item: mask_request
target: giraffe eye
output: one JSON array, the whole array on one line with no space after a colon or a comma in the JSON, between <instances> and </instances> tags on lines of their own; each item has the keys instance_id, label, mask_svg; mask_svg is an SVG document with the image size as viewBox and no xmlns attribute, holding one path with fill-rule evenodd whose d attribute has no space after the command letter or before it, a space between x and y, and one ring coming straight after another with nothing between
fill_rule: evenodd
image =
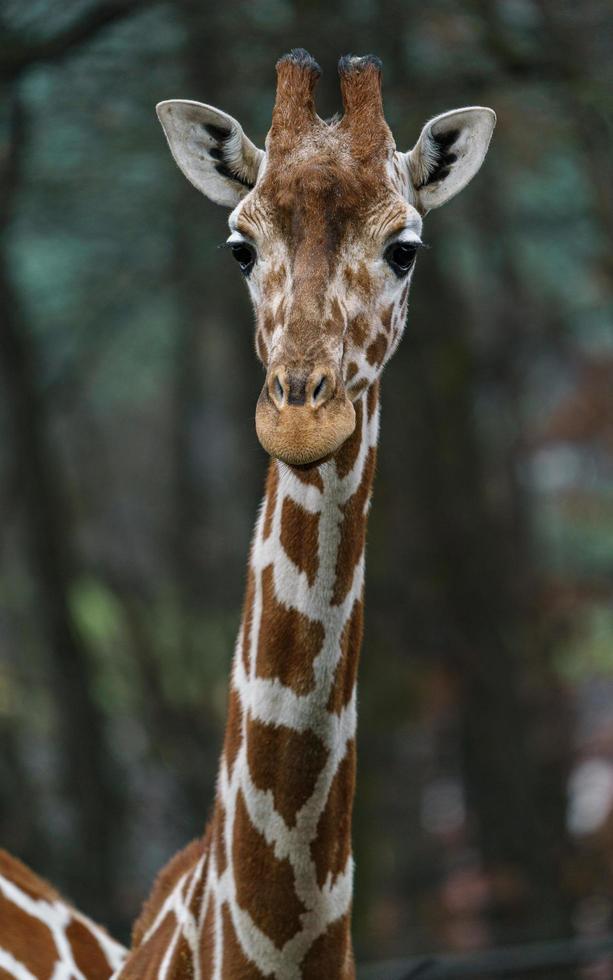
<instances>
[{"instance_id":1,"label":"giraffe eye","mask_svg":"<svg viewBox=\"0 0 613 980\"><path fill-rule=\"evenodd\" d=\"M255 263L256 257L255 248L246 242L229 243L233 256L239 265L241 270L245 276L248 276Z\"/></svg>"},{"instance_id":2,"label":"giraffe eye","mask_svg":"<svg viewBox=\"0 0 613 980\"><path fill-rule=\"evenodd\" d=\"M418 242L394 242L385 250L385 258L391 268L400 279L410 271L414 263L419 244Z\"/></svg>"}]
</instances>

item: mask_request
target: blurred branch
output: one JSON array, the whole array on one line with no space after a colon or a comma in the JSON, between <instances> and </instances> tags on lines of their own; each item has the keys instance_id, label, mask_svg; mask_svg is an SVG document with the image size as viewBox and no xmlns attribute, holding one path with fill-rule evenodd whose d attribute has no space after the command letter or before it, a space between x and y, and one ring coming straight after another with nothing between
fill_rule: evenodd
<instances>
[{"instance_id":1,"label":"blurred branch","mask_svg":"<svg viewBox=\"0 0 613 980\"><path fill-rule=\"evenodd\" d=\"M108 0L87 11L82 17L50 38L35 42L17 36L7 28L6 24L1 25L4 41L0 50L0 79L7 81L14 80L25 70L38 63L61 60L75 48L90 40L107 27L126 18L140 9L154 4L157 0Z\"/></svg>"}]
</instances>

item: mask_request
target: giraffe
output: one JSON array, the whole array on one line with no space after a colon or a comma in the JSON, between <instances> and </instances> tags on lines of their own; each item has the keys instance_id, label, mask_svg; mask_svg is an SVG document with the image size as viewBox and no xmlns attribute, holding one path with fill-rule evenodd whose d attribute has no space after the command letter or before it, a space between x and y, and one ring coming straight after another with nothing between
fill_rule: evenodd
<instances>
[{"instance_id":1,"label":"giraffe","mask_svg":"<svg viewBox=\"0 0 613 980\"><path fill-rule=\"evenodd\" d=\"M14 857L0 849L0 978L14 977L18 980L94 980L105 980L121 966L127 951L111 938L106 931L73 908L47 883Z\"/></svg>"},{"instance_id":2,"label":"giraffe","mask_svg":"<svg viewBox=\"0 0 613 980\"><path fill-rule=\"evenodd\" d=\"M326 123L315 114L314 91L321 69L306 51L296 49L277 63L277 95L264 152L253 145L236 120L212 107L188 101L162 101L157 110L175 162L195 187L215 202L231 208L228 245L247 282L256 316L255 346L266 375L254 416L258 438L271 457L263 505L256 524L248 565L245 605L232 668L226 731L213 814L204 836L180 853L162 873L134 929L132 950L117 978L194 978L198 980L354 978L350 929L352 891L351 816L355 781L356 675L362 634L365 534L379 435L379 375L400 341L424 214L456 194L481 167L496 120L492 109L472 107L446 113L427 123L412 151L398 153L383 114L380 61L373 56L340 58L339 69L344 115Z\"/></svg>"},{"instance_id":3,"label":"giraffe","mask_svg":"<svg viewBox=\"0 0 613 980\"><path fill-rule=\"evenodd\" d=\"M356 681L362 634L365 536L378 444L380 374L401 339L424 215L459 192L481 167L496 122L493 110L477 106L447 112L427 122L410 152L397 151L382 110L381 64L375 56L341 58L338 66L344 114L326 123L315 114L314 90L321 70L308 53L298 48L278 61L276 100L264 151L255 147L234 118L210 106L183 100L162 101L156 108L173 157L185 176L212 201L230 208L228 247L246 280L255 311L255 348L266 375L254 416L258 439L271 459L248 562L246 594L231 674L226 728L212 816L205 831L164 867L134 927L130 952L114 972L114 980L238 980L323 978L348 980L355 975L350 933L353 871L351 825L355 781ZM7 970L12 977L44 976L33 970L24 974ZM91 980L109 975L91 971Z\"/></svg>"}]
</instances>

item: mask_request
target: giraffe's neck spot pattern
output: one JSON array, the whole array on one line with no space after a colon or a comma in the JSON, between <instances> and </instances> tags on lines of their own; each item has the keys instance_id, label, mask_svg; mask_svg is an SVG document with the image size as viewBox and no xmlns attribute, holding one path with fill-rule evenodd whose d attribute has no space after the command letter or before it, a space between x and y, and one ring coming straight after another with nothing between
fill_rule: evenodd
<instances>
[{"instance_id":1,"label":"giraffe's neck spot pattern","mask_svg":"<svg viewBox=\"0 0 613 980\"><path fill-rule=\"evenodd\" d=\"M362 630L365 531L378 435L378 400L376 386L356 403L357 429L333 460L305 471L273 461L250 555L244 613L234 658L226 732L214 812L206 837L181 853L162 874L135 932L136 947L117 978L220 980L240 977L293 979L354 976L349 929L352 890L351 813L355 779L356 673Z\"/></svg>"}]
</instances>

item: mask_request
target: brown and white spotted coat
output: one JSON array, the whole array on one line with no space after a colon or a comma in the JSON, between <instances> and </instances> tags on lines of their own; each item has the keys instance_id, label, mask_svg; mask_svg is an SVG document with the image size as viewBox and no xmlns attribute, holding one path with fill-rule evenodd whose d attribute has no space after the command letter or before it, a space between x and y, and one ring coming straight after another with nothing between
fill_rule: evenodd
<instances>
[{"instance_id":1,"label":"brown and white spotted coat","mask_svg":"<svg viewBox=\"0 0 613 980\"><path fill-rule=\"evenodd\" d=\"M104 980L121 966L127 951L108 936L106 931L75 910L48 884L30 871L27 867L4 851L0 851L0 980L10 977L20 980Z\"/></svg>"},{"instance_id":2,"label":"brown and white spotted coat","mask_svg":"<svg viewBox=\"0 0 613 980\"><path fill-rule=\"evenodd\" d=\"M256 410L256 433L271 459L265 495L250 554L245 606L233 664L227 725L213 814L205 834L177 856L160 875L134 929L132 950L115 980L227 980L353 978L354 971L350 934L352 886L351 818L355 778L356 678L362 632L365 534L378 440L379 373L402 337L411 277L424 214L459 191L480 168L496 118L491 110L475 107L445 114L427 124L412 152L398 153L383 115L379 63L376 58L343 58L339 64L344 115L326 124L315 113L313 93L320 69L305 51L296 51L279 61L277 96L265 151L257 150L234 119L209 106L183 101L163 102L157 109L175 160L194 185L214 201L231 207L229 244L246 277L256 315L256 350L267 374Z\"/></svg>"},{"instance_id":3,"label":"brown and white spotted coat","mask_svg":"<svg viewBox=\"0 0 613 980\"><path fill-rule=\"evenodd\" d=\"M378 425L378 405L376 385L356 403L356 429L332 460L306 471L271 460L264 503L257 525L249 562L245 609L233 666L228 720L215 808L206 843L198 841L182 855L169 880L160 883L135 932L136 949L121 974L122 978L191 976L182 964L189 961L195 977L343 977L352 975L349 921L352 886L350 827L355 773L356 672L362 629L362 602L366 517L374 471Z\"/></svg>"}]
</instances>

